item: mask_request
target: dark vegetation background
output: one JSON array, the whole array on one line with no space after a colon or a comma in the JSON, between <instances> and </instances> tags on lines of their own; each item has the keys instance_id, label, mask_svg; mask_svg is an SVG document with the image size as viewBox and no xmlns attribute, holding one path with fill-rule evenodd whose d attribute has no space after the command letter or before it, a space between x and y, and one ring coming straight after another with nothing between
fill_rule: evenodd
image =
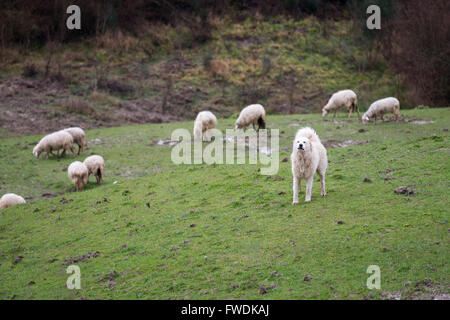
<instances>
[{"instance_id":1,"label":"dark vegetation background","mask_svg":"<svg viewBox=\"0 0 450 320\"><path fill-rule=\"evenodd\" d=\"M236 50L231 49L230 39L243 45L258 45L266 41L264 35L246 36L227 35L222 31L224 50L230 53L229 59L219 59L219 50L207 48L220 24L213 22L219 19L229 19L228 25L257 20L272 19L276 25L278 17L296 21L313 17L320 23L317 27L313 22L309 32L317 30L317 37L312 37L307 46L327 57L335 53L332 46L339 46L339 54L361 74L370 71L382 73L389 72L393 75L395 88L391 92L400 98L405 108L423 105L434 107L447 107L450 100L450 2L445 0L425 1L417 0L401 1L381 0L375 1L335 0L270 0L266 1L208 0L144 0L124 1L6 0L0 7L0 48L0 92L7 96L20 97L15 93L17 87L43 92L51 89L56 91L45 96L59 95L72 83L71 92L62 94L65 98L61 112L68 114L80 114L95 121L85 127L120 124L107 114L98 109L95 101L101 99L118 106L122 118L130 117L129 122L151 122L170 121L193 117L198 110L194 108L177 109L174 113L175 105L195 104L203 93L202 88L180 89L178 82L184 70L193 66L193 60L186 59L186 50L201 50L201 65L210 72L211 84L220 88L214 104L236 106L229 112L234 112L245 104L257 101L265 103L273 87L284 89L284 101L271 101L270 113L317 112L332 92L311 89L300 97L295 92L312 82L307 73L295 68L285 68L272 78L270 73L276 63L267 47L261 53L255 49L255 59L262 60L258 71L248 72L242 83L229 77L232 59L240 59ZM145 102L127 101L140 95L145 88L136 88L131 74L126 81L110 75L115 65L108 55L114 50L118 59L125 64L126 54L135 53L135 60L140 59L140 71L147 79L152 75L148 68L164 55L168 60L158 68L160 84L152 84L158 95L158 114L148 115L155 110L154 106L141 107ZM64 62L86 59L96 80L85 89L80 78L78 86L74 89L71 73L78 67L73 64L69 67ZM382 30L371 30L366 29L366 8L371 4L378 4L382 10ZM81 7L82 30L70 31L66 29L66 9L72 3ZM351 22L352 29L347 42L333 39L340 21ZM43 97L34 101L28 97L25 104L30 107L17 112L34 112L40 117L37 106L51 103ZM0 126L15 119L5 111L0 117ZM85 95L89 89L97 95L88 99L79 99L73 95ZM369 104L373 96L362 97L363 104ZM114 95L98 97L102 90ZM86 54L76 46L81 43L85 46ZM113 101L114 97L125 97L125 101ZM271 84L265 86L259 83L268 80ZM16 99L10 104L16 106L20 103ZM74 48L68 57L67 48ZM57 118L62 114L56 112L52 117ZM65 49L66 56L59 53Z\"/></svg>"}]
</instances>

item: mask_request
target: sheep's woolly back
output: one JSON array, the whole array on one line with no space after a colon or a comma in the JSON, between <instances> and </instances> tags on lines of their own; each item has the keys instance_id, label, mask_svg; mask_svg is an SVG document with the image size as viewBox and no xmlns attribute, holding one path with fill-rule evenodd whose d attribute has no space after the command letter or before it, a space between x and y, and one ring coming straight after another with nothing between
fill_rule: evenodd
<instances>
[{"instance_id":1,"label":"sheep's woolly back","mask_svg":"<svg viewBox=\"0 0 450 320\"><path fill-rule=\"evenodd\" d=\"M72 135L73 139L73 142L81 146L81 145L85 145L85 134L84 130L78 127L70 127L72 128L67 128L63 130L65 131Z\"/></svg>"},{"instance_id":2,"label":"sheep's woolly back","mask_svg":"<svg viewBox=\"0 0 450 320\"><path fill-rule=\"evenodd\" d=\"M194 137L197 139L201 139L204 131L216 128L217 123L217 119L216 117L212 112L208 111L202 111L200 112L199 112L195 120L194 125Z\"/></svg>"},{"instance_id":3,"label":"sheep's woolly back","mask_svg":"<svg viewBox=\"0 0 450 320\"><path fill-rule=\"evenodd\" d=\"M363 118L363 119L367 119L373 117L374 115L388 113L392 113L397 114L400 108L400 104L399 100L393 97L390 97L382 99L376 101L370 105L369 109L364 113Z\"/></svg>"},{"instance_id":4,"label":"sheep's woolly back","mask_svg":"<svg viewBox=\"0 0 450 320\"><path fill-rule=\"evenodd\" d=\"M11 193L7 193L9 194L4 194L0 199L0 210L3 209L16 205L26 203L26 202L24 198L18 195Z\"/></svg>"},{"instance_id":5,"label":"sheep's woolly back","mask_svg":"<svg viewBox=\"0 0 450 320\"><path fill-rule=\"evenodd\" d=\"M105 166L103 157L98 155L93 155L86 158L83 163L87 167L89 174L92 174L97 175L99 171L103 172Z\"/></svg>"},{"instance_id":6,"label":"sheep's woolly back","mask_svg":"<svg viewBox=\"0 0 450 320\"><path fill-rule=\"evenodd\" d=\"M260 124L260 122L265 125L265 110L263 106L259 104L253 104L244 108L241 112L237 120L236 121L236 126L240 128L246 127L251 124Z\"/></svg>"},{"instance_id":7,"label":"sheep's woolly back","mask_svg":"<svg viewBox=\"0 0 450 320\"><path fill-rule=\"evenodd\" d=\"M357 102L357 97L355 92L351 90L347 89L348 90L342 90L337 92L333 94L326 105L324 106L323 110L330 111L345 107L348 108L354 103L355 105Z\"/></svg>"},{"instance_id":8,"label":"sheep's woolly back","mask_svg":"<svg viewBox=\"0 0 450 320\"><path fill-rule=\"evenodd\" d=\"M66 149L73 145L73 139L72 135L67 132L62 130L63 131L58 131L47 135L40 140L38 144L34 148L32 153L36 156L42 152L49 152L53 150Z\"/></svg>"},{"instance_id":9,"label":"sheep's woolly back","mask_svg":"<svg viewBox=\"0 0 450 320\"><path fill-rule=\"evenodd\" d=\"M68 175L71 180L74 184L81 182L85 185L88 181L89 171L86 165L79 161L74 161L76 162L72 162L68 168Z\"/></svg>"},{"instance_id":10,"label":"sheep's woolly back","mask_svg":"<svg viewBox=\"0 0 450 320\"><path fill-rule=\"evenodd\" d=\"M296 134L295 139L296 140L301 137L305 137L309 139L312 142L316 142L321 143L320 139L315 130L309 127L306 127L299 129Z\"/></svg>"}]
</instances>

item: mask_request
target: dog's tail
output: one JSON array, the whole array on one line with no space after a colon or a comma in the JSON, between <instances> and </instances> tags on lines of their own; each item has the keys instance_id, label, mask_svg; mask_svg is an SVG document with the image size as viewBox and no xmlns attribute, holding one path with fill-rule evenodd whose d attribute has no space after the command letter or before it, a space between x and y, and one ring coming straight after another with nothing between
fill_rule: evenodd
<instances>
[{"instance_id":1,"label":"dog's tail","mask_svg":"<svg viewBox=\"0 0 450 320\"><path fill-rule=\"evenodd\" d=\"M296 134L296 137L305 137L309 139L310 141L315 142L320 142L320 139L315 130L309 127L306 127L299 129Z\"/></svg>"}]
</instances>

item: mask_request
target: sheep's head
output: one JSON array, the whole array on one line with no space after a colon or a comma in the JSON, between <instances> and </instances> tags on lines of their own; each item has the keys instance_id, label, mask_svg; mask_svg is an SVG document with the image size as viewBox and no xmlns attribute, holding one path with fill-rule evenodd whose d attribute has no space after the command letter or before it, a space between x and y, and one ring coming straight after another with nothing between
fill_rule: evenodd
<instances>
[{"instance_id":1,"label":"sheep's head","mask_svg":"<svg viewBox=\"0 0 450 320\"><path fill-rule=\"evenodd\" d=\"M39 147L39 145L38 145L34 147L33 152L32 152L34 156L38 159L41 152L42 152Z\"/></svg>"},{"instance_id":2,"label":"sheep's head","mask_svg":"<svg viewBox=\"0 0 450 320\"><path fill-rule=\"evenodd\" d=\"M328 113L328 112L324 107L322 110L322 117L325 117Z\"/></svg>"},{"instance_id":3,"label":"sheep's head","mask_svg":"<svg viewBox=\"0 0 450 320\"><path fill-rule=\"evenodd\" d=\"M243 127L240 123L236 122L235 126L235 130L242 129Z\"/></svg>"},{"instance_id":4,"label":"sheep's head","mask_svg":"<svg viewBox=\"0 0 450 320\"><path fill-rule=\"evenodd\" d=\"M307 152L311 151L312 147L311 146L311 142L308 138L304 137L296 137L295 141L294 142L294 150L300 152Z\"/></svg>"},{"instance_id":5,"label":"sheep's head","mask_svg":"<svg viewBox=\"0 0 450 320\"><path fill-rule=\"evenodd\" d=\"M365 113L362 118L362 120L363 124L367 124L369 122L369 118Z\"/></svg>"}]
</instances>

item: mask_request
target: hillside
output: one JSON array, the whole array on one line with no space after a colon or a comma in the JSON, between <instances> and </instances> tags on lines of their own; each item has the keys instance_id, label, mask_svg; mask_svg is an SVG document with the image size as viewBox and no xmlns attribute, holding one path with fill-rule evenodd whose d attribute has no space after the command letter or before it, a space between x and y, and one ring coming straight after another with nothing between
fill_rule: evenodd
<instances>
[{"instance_id":1,"label":"hillside","mask_svg":"<svg viewBox=\"0 0 450 320\"><path fill-rule=\"evenodd\" d=\"M161 124L151 124L87 130L88 149L81 159L90 154L102 154L106 160L106 177L104 185L98 186L91 182L84 192L75 193L65 170L74 158L35 160L30 151L42 135L29 135L0 139L0 193L13 192L24 195L30 203L4 210L0 215L0 299L7 299L282 299L333 299L448 298L450 284L448 243L449 135L450 108L402 110L402 121L364 126L354 118L349 120L341 113L336 122L321 119L318 114L269 115L268 128L280 128L280 170L276 176L259 175L259 165L174 165L170 160L171 148L165 143L175 128L192 129L192 121ZM314 181L312 202L292 206L290 162L281 161L290 154L292 138L299 127L305 125L314 127L328 148L327 197L319 197L319 181ZM341 78L325 77L330 70L313 62L323 56L312 55L310 69L324 74L324 90L356 75L367 85L373 75L336 73ZM66 266L75 263L81 268L81 290L67 290ZM379 265L381 270L381 290L366 289L367 270L368 265ZM220 118L218 127L222 130L233 126L235 118ZM404 185L414 192L410 195L396 194L393 189ZM335 70L346 70L345 62L331 60ZM378 79L380 85L370 90L370 95L383 89L383 80ZM192 68L184 71L187 80L196 69ZM213 92L218 88L211 86L204 89ZM304 60L299 66L308 66Z\"/></svg>"},{"instance_id":2,"label":"hillside","mask_svg":"<svg viewBox=\"0 0 450 320\"><path fill-rule=\"evenodd\" d=\"M357 92L362 111L375 99L395 94L403 103L402 108L414 107L402 99L404 90L387 68L383 58L372 51L368 52L359 38L351 20L319 20L313 16L295 20L281 16L265 17L257 14L239 22L225 17L212 17L208 20L211 27L210 41L194 45L191 32L187 27L155 24L135 36L108 32L100 36L62 45L50 43L41 49L27 50L13 47L2 50L0 69L0 127L5 129L2 134L44 133L73 125L91 128L115 126L138 123L179 121L185 119L193 119L199 110L210 109L222 118L236 113L244 106L255 101L262 103L270 114L289 113L309 113L319 111L331 94L340 89L351 88Z\"/></svg>"}]
</instances>

